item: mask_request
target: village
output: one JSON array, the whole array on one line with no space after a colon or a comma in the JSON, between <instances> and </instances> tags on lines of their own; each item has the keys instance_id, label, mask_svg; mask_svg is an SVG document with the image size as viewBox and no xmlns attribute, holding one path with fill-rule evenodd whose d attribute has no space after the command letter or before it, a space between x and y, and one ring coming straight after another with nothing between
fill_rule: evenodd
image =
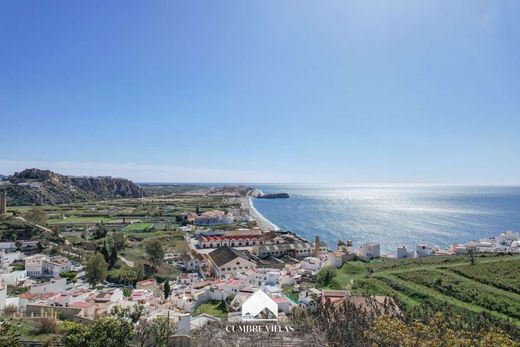
<instances>
[{"instance_id":1,"label":"village","mask_svg":"<svg viewBox=\"0 0 520 347\"><path fill-rule=\"evenodd\" d=\"M370 262L381 257L408 259L476 253L520 253L520 237L518 233L507 231L493 238L452 245L446 249L418 242L415 250L409 250L404 246L397 248L395 254L381 255L379 242L354 246L351 240L338 242L332 251L318 236L311 242L292 232L262 228L258 225L269 225L262 221L254 222L260 217L249 209L237 207L233 209L184 212L181 216L184 223L179 229L183 236L182 247L167 249L163 261L180 271L176 279L159 282L154 276L136 282L134 286L126 286L104 280L93 286L85 280L86 267L77 260L69 259L65 253L54 255L40 253L38 242L26 240L0 242L0 310L22 317L50 317L88 323L98 317L112 314L116 306L142 311L141 319L152 320L158 317L169 317L176 325L178 334L189 335L209 322L227 321L238 322L254 319L276 319L287 322L294 310L315 310L318 304L325 301L338 302L350 298L363 305L366 297L352 293L347 289L329 289L321 287L317 278L321 270L327 268L338 269L352 261ZM241 197L235 193L213 191L209 194L244 200L251 197ZM383 296L375 296L377 303L394 299ZM1 213L6 215L5 196L2 196ZM204 195L207 191L197 193Z\"/></svg>"}]
</instances>

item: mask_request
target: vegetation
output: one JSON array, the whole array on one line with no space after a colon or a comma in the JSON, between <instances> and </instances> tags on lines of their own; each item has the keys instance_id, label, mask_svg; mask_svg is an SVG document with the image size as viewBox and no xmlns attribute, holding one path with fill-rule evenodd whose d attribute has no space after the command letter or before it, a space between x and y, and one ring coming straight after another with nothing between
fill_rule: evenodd
<instances>
[{"instance_id":1,"label":"vegetation","mask_svg":"<svg viewBox=\"0 0 520 347\"><path fill-rule=\"evenodd\" d=\"M72 322L62 322L62 331L63 335L62 342L65 347L114 347L129 346L134 336L133 326L131 322L119 316L107 316L96 319L91 325L87 326Z\"/></svg>"},{"instance_id":2,"label":"vegetation","mask_svg":"<svg viewBox=\"0 0 520 347\"><path fill-rule=\"evenodd\" d=\"M162 245L162 244L159 240L155 239L153 239L145 241L145 250L149 261L151 262L153 270L155 271L159 265L163 263L164 257L164 251Z\"/></svg>"},{"instance_id":3,"label":"vegetation","mask_svg":"<svg viewBox=\"0 0 520 347\"><path fill-rule=\"evenodd\" d=\"M47 216L44 210L40 207L34 207L29 210L25 216L26 219L32 223L36 224L43 225L47 224Z\"/></svg>"},{"instance_id":4,"label":"vegetation","mask_svg":"<svg viewBox=\"0 0 520 347\"><path fill-rule=\"evenodd\" d=\"M170 297L171 292L170 283L169 285L169 280L166 280L164 284L163 290L164 294L164 298L167 299Z\"/></svg>"},{"instance_id":5,"label":"vegetation","mask_svg":"<svg viewBox=\"0 0 520 347\"><path fill-rule=\"evenodd\" d=\"M21 347L22 345L20 341L20 337L18 333L14 330L9 322L5 321L3 321L0 326L0 347Z\"/></svg>"},{"instance_id":6,"label":"vegetation","mask_svg":"<svg viewBox=\"0 0 520 347\"><path fill-rule=\"evenodd\" d=\"M470 256L432 257L413 259L381 259L370 262L358 261L348 262L341 268L336 270L324 269L318 274L317 281L322 288L339 289L349 289L352 293L390 296L397 299L406 314L412 314L423 305L436 308L449 305L454 312L473 318L480 313L487 312L497 319L520 327L520 297L518 293L520 255L491 256L474 254L474 266Z\"/></svg>"},{"instance_id":7,"label":"vegetation","mask_svg":"<svg viewBox=\"0 0 520 347\"><path fill-rule=\"evenodd\" d=\"M338 304L329 302L319 305L316 312L299 312L293 317L293 322L300 325L308 337L321 342L317 345L341 346L380 347L406 347L419 346L423 347L450 346L517 346L513 336L488 316L482 315L470 318L455 314L449 310L444 310L433 312L426 310L414 318L403 315L397 311L391 302L380 303L373 299L368 298L365 304L359 304L353 300L347 299Z\"/></svg>"},{"instance_id":8,"label":"vegetation","mask_svg":"<svg viewBox=\"0 0 520 347\"><path fill-rule=\"evenodd\" d=\"M227 312L226 310L224 301L210 301L200 305L193 311L192 316L195 317L203 313L204 313L220 318L224 320L227 319Z\"/></svg>"},{"instance_id":9,"label":"vegetation","mask_svg":"<svg viewBox=\"0 0 520 347\"><path fill-rule=\"evenodd\" d=\"M484 263L480 263L476 265L462 265L449 268L451 271L473 280L499 288L507 291L511 291L520 294L520 270L520 259L514 260L490 262Z\"/></svg>"},{"instance_id":10,"label":"vegetation","mask_svg":"<svg viewBox=\"0 0 520 347\"><path fill-rule=\"evenodd\" d=\"M91 286L95 286L98 283L106 279L108 269L108 265L103 256L103 255L97 252L89 258L86 265L86 275L87 281Z\"/></svg>"}]
</instances>

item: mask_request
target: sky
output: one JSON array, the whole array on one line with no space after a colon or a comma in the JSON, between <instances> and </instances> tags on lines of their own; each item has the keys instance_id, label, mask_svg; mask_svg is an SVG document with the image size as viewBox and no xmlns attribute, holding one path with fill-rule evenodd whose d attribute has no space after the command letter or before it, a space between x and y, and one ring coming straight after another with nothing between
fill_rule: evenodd
<instances>
[{"instance_id":1,"label":"sky","mask_svg":"<svg viewBox=\"0 0 520 347\"><path fill-rule=\"evenodd\" d=\"M515 0L493 1L466 0L454 1L292 1L288 0L230 1L25 1L0 1L0 174L8 174L29 167L49 169L65 174L122 176L141 182L370 183L520 184L520 2Z\"/></svg>"}]
</instances>

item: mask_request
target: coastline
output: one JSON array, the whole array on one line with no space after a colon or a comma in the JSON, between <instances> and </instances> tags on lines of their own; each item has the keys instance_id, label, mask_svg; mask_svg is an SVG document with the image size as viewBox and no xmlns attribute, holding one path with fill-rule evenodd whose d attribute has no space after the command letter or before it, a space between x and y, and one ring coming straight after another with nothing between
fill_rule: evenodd
<instances>
[{"instance_id":1,"label":"coastline","mask_svg":"<svg viewBox=\"0 0 520 347\"><path fill-rule=\"evenodd\" d=\"M277 231L281 229L269 220L264 216L255 208L251 197L243 197L242 200L242 208L247 209L252 218L256 221L259 227L263 230L270 230Z\"/></svg>"}]
</instances>

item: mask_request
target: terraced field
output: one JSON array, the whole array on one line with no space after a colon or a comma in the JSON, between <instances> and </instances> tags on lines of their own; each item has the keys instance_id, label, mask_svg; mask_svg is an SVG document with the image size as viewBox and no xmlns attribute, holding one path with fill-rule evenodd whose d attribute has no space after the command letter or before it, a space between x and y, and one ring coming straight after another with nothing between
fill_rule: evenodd
<instances>
[{"instance_id":1,"label":"terraced field","mask_svg":"<svg viewBox=\"0 0 520 347\"><path fill-rule=\"evenodd\" d=\"M358 261L347 263L341 268L337 270L337 274L328 287L337 289L342 288L348 288L357 293L365 293L391 296L398 299L404 311L411 311L416 307L425 303L438 306L449 306L452 310L461 314L473 314L486 311L497 318L508 321L520 328L520 255L507 255L503 256L480 256L476 258L476 264L472 265L467 257L463 256L441 257L430 257L426 258L397 260L393 259L383 259L371 262L362 262Z\"/></svg>"}]
</instances>

